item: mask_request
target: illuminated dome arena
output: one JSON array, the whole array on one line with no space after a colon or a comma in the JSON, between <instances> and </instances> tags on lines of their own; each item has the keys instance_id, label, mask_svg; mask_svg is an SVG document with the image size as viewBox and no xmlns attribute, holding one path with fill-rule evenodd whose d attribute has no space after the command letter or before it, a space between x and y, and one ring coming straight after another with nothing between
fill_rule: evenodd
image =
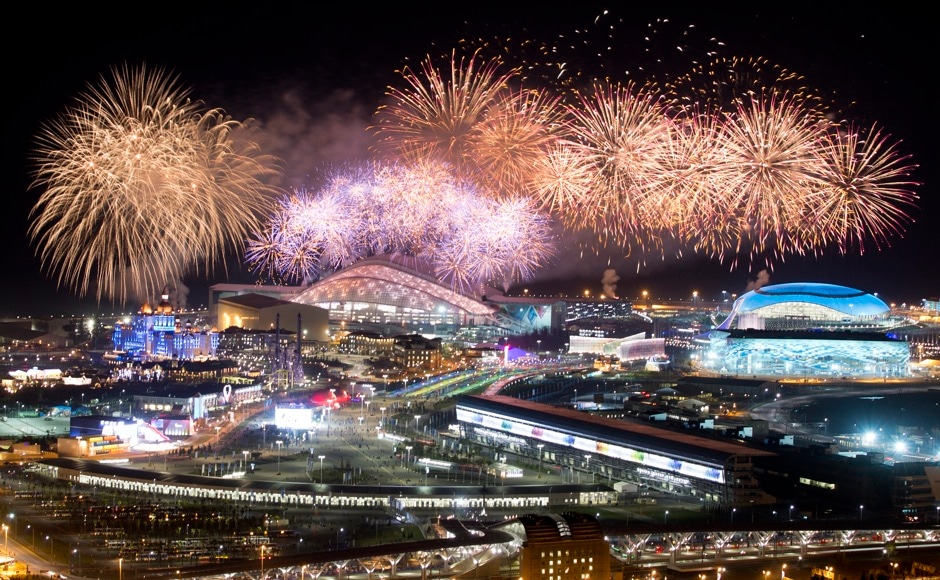
<instances>
[{"instance_id":1,"label":"illuminated dome arena","mask_svg":"<svg viewBox=\"0 0 940 580\"><path fill-rule=\"evenodd\" d=\"M876 296L854 289L836 285L815 283L789 283L762 287L744 294L734 302L730 315L719 325L718 329L744 328L774 330L822 328L882 328L887 324L890 307Z\"/></svg>"},{"instance_id":2,"label":"illuminated dome arena","mask_svg":"<svg viewBox=\"0 0 940 580\"><path fill-rule=\"evenodd\" d=\"M791 283L763 287L746 293L736 300L728 317L709 334L709 344L702 360L704 368L725 375L806 377L870 378L909 377L910 350L907 343L888 332L895 323L886 304L875 296L853 289L835 285L810 283Z\"/></svg>"}]
</instances>

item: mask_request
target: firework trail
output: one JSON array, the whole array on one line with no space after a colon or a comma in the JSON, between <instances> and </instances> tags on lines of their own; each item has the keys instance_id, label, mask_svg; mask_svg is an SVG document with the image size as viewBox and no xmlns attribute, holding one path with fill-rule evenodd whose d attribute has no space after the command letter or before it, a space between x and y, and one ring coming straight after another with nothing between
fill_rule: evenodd
<instances>
[{"instance_id":1,"label":"firework trail","mask_svg":"<svg viewBox=\"0 0 940 580\"><path fill-rule=\"evenodd\" d=\"M42 127L34 155L37 166L34 185L45 189L30 213L29 234L44 268L59 284L83 295L94 293L99 302L107 299L118 303L151 297L189 272L211 272L228 250L239 251L247 231L257 223L267 200L274 193L262 180L276 171L275 164L240 133L247 127L225 116L219 109L204 110L201 103L190 101L176 79L159 70L125 67L111 70L113 78L90 86L62 116Z\"/></svg>"}]
</instances>

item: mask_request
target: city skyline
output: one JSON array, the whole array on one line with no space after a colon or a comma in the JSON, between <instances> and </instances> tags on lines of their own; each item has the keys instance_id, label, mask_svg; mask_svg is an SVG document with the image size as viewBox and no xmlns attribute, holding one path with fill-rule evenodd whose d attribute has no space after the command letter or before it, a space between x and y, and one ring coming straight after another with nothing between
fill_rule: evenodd
<instances>
[{"instance_id":1,"label":"city skyline","mask_svg":"<svg viewBox=\"0 0 940 580\"><path fill-rule=\"evenodd\" d=\"M728 9L723 13L631 11L627 14L605 13L602 5L589 4L555 13L515 7L487 10L486 5L443 15L421 10L370 9L370 14L326 21L293 6L225 15L193 13L186 23L167 25L146 23L105 34L89 34L84 15L61 13L36 20L48 23L44 40L58 50L29 51L15 62L17 110L6 136L14 201L5 230L11 276L2 293L4 315L36 315L135 310L134 301L119 307L80 297L65 289L55 290L56 280L42 270L26 235L30 211L41 192L30 188L30 140L90 83L122 64L166 68L209 107L219 107L237 119L256 119L265 151L284 159L286 179L291 186L308 185L319 175L369 158L372 144L365 133L390 86L401 86L400 67L416 67L423 57L486 44L482 39L515 35L563 48L576 45L589 48L569 53L585 59L566 63L566 73L614 76L621 81L660 80L715 58L746 57L777 73L782 69L797 72L816 93L837 102L847 118L882 128L917 167L910 179L919 183L917 206L903 236L891 236L882 250L868 249L863 256L827 251L823 257L786 255L769 267L761 263L732 267L730 262L684 252L681 257L643 258L641 266L610 246L595 256L580 243L565 239L561 257L530 280L512 285L511 293L600 292L616 277L612 291L629 298L642 293L679 300L696 292L704 299L717 299L724 292L739 295L758 284L808 281L844 285L878 295L890 304L937 297L940 281L930 259L935 237L930 230L930 216L937 214L926 138L935 121L924 112L931 92L916 86L914 72L926 53L925 23L904 13L804 12L783 16ZM179 293L193 307L206 302L209 284L255 281L245 266L232 260L212 276L184 276ZM527 57L507 42L507 53L524 61ZM589 45L605 36L616 42L607 47Z\"/></svg>"}]
</instances>

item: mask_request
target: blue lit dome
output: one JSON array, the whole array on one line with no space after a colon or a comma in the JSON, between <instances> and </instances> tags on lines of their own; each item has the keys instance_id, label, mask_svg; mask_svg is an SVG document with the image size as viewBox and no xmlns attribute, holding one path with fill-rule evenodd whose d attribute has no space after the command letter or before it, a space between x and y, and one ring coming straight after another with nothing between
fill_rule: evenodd
<instances>
[{"instance_id":1,"label":"blue lit dome","mask_svg":"<svg viewBox=\"0 0 940 580\"><path fill-rule=\"evenodd\" d=\"M842 326L860 324L870 325L890 314L889 306L874 295L859 290L837 285L816 283L787 283L762 287L744 294L736 300L727 319L719 325L718 329L743 328L812 328L820 326Z\"/></svg>"}]
</instances>

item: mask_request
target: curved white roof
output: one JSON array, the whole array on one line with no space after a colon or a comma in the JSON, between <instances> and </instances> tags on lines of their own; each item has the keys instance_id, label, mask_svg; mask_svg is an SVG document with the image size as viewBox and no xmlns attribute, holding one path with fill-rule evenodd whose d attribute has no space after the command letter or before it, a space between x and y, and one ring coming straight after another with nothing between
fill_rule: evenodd
<instances>
[{"instance_id":1,"label":"curved white roof","mask_svg":"<svg viewBox=\"0 0 940 580\"><path fill-rule=\"evenodd\" d=\"M359 302L399 307L413 311L429 312L441 306L477 317L488 317L493 315L495 308L483 302L454 291L440 284L437 280L389 260L379 259L368 259L356 263L313 284L297 296L294 301L318 306L331 303L346 302Z\"/></svg>"}]
</instances>

